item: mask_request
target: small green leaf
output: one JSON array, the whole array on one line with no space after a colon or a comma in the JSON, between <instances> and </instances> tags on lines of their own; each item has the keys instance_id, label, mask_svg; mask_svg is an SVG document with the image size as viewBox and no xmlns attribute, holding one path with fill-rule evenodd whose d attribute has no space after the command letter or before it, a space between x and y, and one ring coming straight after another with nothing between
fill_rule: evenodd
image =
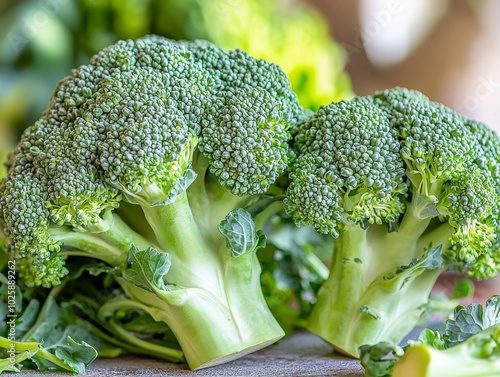
<instances>
[{"instance_id":1,"label":"small green leaf","mask_svg":"<svg viewBox=\"0 0 500 377\"><path fill-rule=\"evenodd\" d=\"M496 295L486 301L486 306L484 311L483 324L483 328L487 328L496 324L500 322L500 296Z\"/></svg>"},{"instance_id":2,"label":"small green leaf","mask_svg":"<svg viewBox=\"0 0 500 377\"><path fill-rule=\"evenodd\" d=\"M429 345L436 349L441 350L445 349L444 344L444 340L441 335L438 331L434 331L428 328L425 328L419 335L418 340L425 344Z\"/></svg>"},{"instance_id":3,"label":"small green leaf","mask_svg":"<svg viewBox=\"0 0 500 377\"><path fill-rule=\"evenodd\" d=\"M91 276L97 276L104 273L108 274L112 274L119 267L112 267L102 262L98 261L91 261L82 265L80 260L78 260L72 264L71 262L67 262L67 266L70 272L66 277L71 280L75 280L79 278L84 272L88 272Z\"/></svg>"},{"instance_id":4,"label":"small green leaf","mask_svg":"<svg viewBox=\"0 0 500 377\"><path fill-rule=\"evenodd\" d=\"M169 270L171 265L171 261L170 254L164 252L160 252L153 248L149 248L141 251L134 245L132 245L130 250L129 257L131 264L130 268L124 271L123 275L124 279L138 286L151 292L155 292L155 289L165 290L166 288L163 278Z\"/></svg>"},{"instance_id":5,"label":"small green leaf","mask_svg":"<svg viewBox=\"0 0 500 377\"><path fill-rule=\"evenodd\" d=\"M405 271L412 269L414 270L424 268L422 269L431 270L440 269L444 267L444 264L442 256L442 245L438 245L438 246L431 248L428 252L424 253L422 257L413 259L409 264L405 266L401 266L396 270L396 274L399 274Z\"/></svg>"},{"instance_id":6,"label":"small green leaf","mask_svg":"<svg viewBox=\"0 0 500 377\"><path fill-rule=\"evenodd\" d=\"M239 208L230 212L222 222L218 226L220 233L225 237L226 243L226 247L230 250L233 257L236 258L249 252L253 252L260 248L265 247L266 241L266 237L261 231L257 231L255 223L250 213L243 209Z\"/></svg>"},{"instance_id":7,"label":"small green leaf","mask_svg":"<svg viewBox=\"0 0 500 377\"><path fill-rule=\"evenodd\" d=\"M57 325L60 320L60 311L58 306L53 297L49 295L46 300L41 309L36 321L31 328L22 338L23 341L34 340L39 342L46 339Z\"/></svg>"},{"instance_id":8,"label":"small green leaf","mask_svg":"<svg viewBox=\"0 0 500 377\"><path fill-rule=\"evenodd\" d=\"M79 343L74 340L69 336L67 338L67 345L63 346L59 346L55 351L55 355L71 368L74 372L80 374L85 372L85 368L97 357L97 353L96 349L87 343L83 341Z\"/></svg>"},{"instance_id":9,"label":"small green leaf","mask_svg":"<svg viewBox=\"0 0 500 377\"><path fill-rule=\"evenodd\" d=\"M457 306L455 309L453 318L447 320L446 325L445 332L446 348L452 347L466 340L472 336L478 333L482 330L500 323L500 296L493 296L487 300L485 308L480 304L476 303L471 304L466 307L462 306Z\"/></svg>"},{"instance_id":10,"label":"small green leaf","mask_svg":"<svg viewBox=\"0 0 500 377\"><path fill-rule=\"evenodd\" d=\"M32 299L25 308L21 316L17 319L16 324L16 337L21 338L31 327L36 320L39 313L40 308L40 304L38 300Z\"/></svg>"},{"instance_id":11,"label":"small green leaf","mask_svg":"<svg viewBox=\"0 0 500 377\"><path fill-rule=\"evenodd\" d=\"M359 347L360 361L365 370L365 377L389 377L398 359L403 353L401 348L388 342L381 342L374 345L366 345Z\"/></svg>"},{"instance_id":12,"label":"small green leaf","mask_svg":"<svg viewBox=\"0 0 500 377\"><path fill-rule=\"evenodd\" d=\"M452 347L462 342L481 331L483 328L483 308L481 304L473 303L466 307L456 306L453 318L446 321L445 332L446 348Z\"/></svg>"},{"instance_id":13,"label":"small green leaf","mask_svg":"<svg viewBox=\"0 0 500 377\"><path fill-rule=\"evenodd\" d=\"M442 256L442 244L432 248L421 258L419 263L421 267L430 270L434 270L443 268L444 264Z\"/></svg>"}]
</instances>

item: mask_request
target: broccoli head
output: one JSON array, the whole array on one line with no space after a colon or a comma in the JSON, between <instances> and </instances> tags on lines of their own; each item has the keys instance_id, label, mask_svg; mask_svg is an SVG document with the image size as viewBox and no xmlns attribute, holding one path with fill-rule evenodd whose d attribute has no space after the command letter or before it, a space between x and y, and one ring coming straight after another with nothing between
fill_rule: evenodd
<instances>
[{"instance_id":1,"label":"broccoli head","mask_svg":"<svg viewBox=\"0 0 500 377\"><path fill-rule=\"evenodd\" d=\"M35 125L27 129L10 159L7 175L0 185L0 220L6 236L5 247L18 261L20 276L27 285L48 287L58 284L67 273L66 260L76 255L99 259L115 267L116 278L132 302L148 307L153 318L166 322L179 340L190 366L195 369L227 361L276 341L284 334L266 306L259 283L260 267L255 253L266 241L246 207L279 200L284 191L276 182L286 169L293 154L288 144L298 121L306 114L299 104L284 73L275 65L255 59L240 51L225 51L206 42L176 42L156 36L149 36L133 41L121 41L105 49L91 59L90 63L75 69L57 85L47 108Z\"/></svg>"},{"instance_id":2,"label":"broccoli head","mask_svg":"<svg viewBox=\"0 0 500 377\"><path fill-rule=\"evenodd\" d=\"M421 93L401 88L393 88L370 96L331 104L323 107L299 125L295 143L297 158L291 169L285 207L296 223L311 225L318 232L332 235L335 239L330 276L318 293L318 300L309 320L309 329L334 345L337 350L358 357L358 347L383 341L398 343L414 326L424 312L432 286L440 273L446 269L465 271L476 279L491 278L500 272L498 166L500 139L486 125L468 120L442 105L432 102Z\"/></svg>"}]
</instances>

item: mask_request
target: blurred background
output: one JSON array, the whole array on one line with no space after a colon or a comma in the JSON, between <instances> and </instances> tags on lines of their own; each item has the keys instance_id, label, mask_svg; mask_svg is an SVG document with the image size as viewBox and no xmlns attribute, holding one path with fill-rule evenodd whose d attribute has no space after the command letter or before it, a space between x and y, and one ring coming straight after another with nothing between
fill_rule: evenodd
<instances>
[{"instance_id":1,"label":"blurred background","mask_svg":"<svg viewBox=\"0 0 500 377\"><path fill-rule=\"evenodd\" d=\"M371 94L376 90L396 86L403 86L419 90L434 100L442 103L469 117L485 122L498 132L500 131L500 45L500 2L493 0L364 0L351 1L331 0L309 0L310 4L315 6L328 21L331 34L345 50L347 58L346 69L351 78L353 90L359 95Z\"/></svg>"},{"instance_id":2,"label":"blurred background","mask_svg":"<svg viewBox=\"0 0 500 377\"><path fill-rule=\"evenodd\" d=\"M207 39L226 48L241 48L253 55L278 63L289 76L302 104L314 110L320 105L352 96L370 94L377 90L395 86L403 86L420 90L434 100L441 102L465 115L485 122L500 131L500 88L500 24L496 20L500 10L500 2L492 0L358 0L354 1L332 0L1 0L0 6L0 137L4 145L16 141L22 131L37 119L49 101L51 92L57 81L68 74L71 68L86 63L93 54L119 39L134 38L153 33L176 39Z\"/></svg>"},{"instance_id":3,"label":"blurred background","mask_svg":"<svg viewBox=\"0 0 500 377\"><path fill-rule=\"evenodd\" d=\"M420 90L433 100L441 102L467 116L485 122L500 133L500 24L497 20L500 13L500 1L488 0L250 0L0 0L0 161L4 161L8 152L17 141L25 128L29 126L41 115L49 100L56 83L70 72L71 68L86 63L93 54L120 39L135 38L152 33L176 39L206 39L228 49L241 48L253 55L279 64L288 75L302 105L313 110L324 104L394 86L402 86ZM1 164L0 177L5 173Z\"/></svg>"}]
</instances>

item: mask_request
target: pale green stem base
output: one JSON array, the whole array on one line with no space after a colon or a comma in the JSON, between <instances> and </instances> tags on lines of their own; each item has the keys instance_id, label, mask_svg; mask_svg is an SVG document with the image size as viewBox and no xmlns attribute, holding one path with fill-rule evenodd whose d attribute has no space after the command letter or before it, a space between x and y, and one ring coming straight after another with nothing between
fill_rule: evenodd
<instances>
[{"instance_id":1,"label":"pale green stem base","mask_svg":"<svg viewBox=\"0 0 500 377\"><path fill-rule=\"evenodd\" d=\"M424 312L431 290L437 279L444 269L428 270L424 268L415 268L396 274L398 267L409 265L412 259L421 257L430 244L430 239L423 235L429 224L430 219L418 219L410 207L403 220L398 232L388 234L386 226L370 226L366 231L356 225L352 226L335 241L332 264L329 277L318 292L318 299L308 321L307 329L332 344L337 351L353 357L359 357L358 348L363 345L387 341L397 344L415 327ZM433 233L432 246L442 244L444 248L449 246L448 238L450 234L445 224L443 230Z\"/></svg>"},{"instance_id":2,"label":"pale green stem base","mask_svg":"<svg viewBox=\"0 0 500 377\"><path fill-rule=\"evenodd\" d=\"M236 259L229 259L224 268L224 290L226 305L207 291L196 288L179 289L168 292L159 292L155 294L133 286L124 281L120 281L128 296L149 308L148 312L155 320L167 323L176 337L183 351L190 369L200 369L228 362L272 344L284 336L284 332L272 315L264 299L259 283L260 269L255 253L248 253Z\"/></svg>"}]
</instances>

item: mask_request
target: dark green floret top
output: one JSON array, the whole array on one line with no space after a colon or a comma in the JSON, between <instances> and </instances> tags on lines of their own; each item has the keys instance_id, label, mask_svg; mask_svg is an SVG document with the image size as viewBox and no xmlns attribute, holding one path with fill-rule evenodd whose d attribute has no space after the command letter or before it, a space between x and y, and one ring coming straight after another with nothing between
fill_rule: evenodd
<instances>
[{"instance_id":1,"label":"dark green floret top","mask_svg":"<svg viewBox=\"0 0 500 377\"><path fill-rule=\"evenodd\" d=\"M358 98L351 101L344 101L321 107L317 113L301 124L295 140L299 156L291 174L292 182L288 190L288 197L285 203L289 211L299 223L307 216L305 223L314 226L319 232L337 234L343 223L357 223L361 225L396 221L404 208L399 197L406 192L406 184L403 179L405 172L399 154L399 143L396 136L396 131L392 128L383 110L376 106L370 98ZM330 212L329 216L325 217L325 211Z\"/></svg>"},{"instance_id":2,"label":"dark green floret top","mask_svg":"<svg viewBox=\"0 0 500 377\"><path fill-rule=\"evenodd\" d=\"M405 217L420 219L427 229L424 240L431 240L430 232L443 237L428 243L428 247L444 242L443 255L458 270L466 269L476 278L494 277L500 269L499 226L499 168L500 144L498 136L484 124L467 119L442 105L431 101L419 92L403 88L395 88L379 92L369 97L361 97L324 106L316 113L299 124L297 135L294 140L297 157L290 171L291 181L285 201L287 210L297 223L312 225L319 233L331 233L336 238L348 227L356 223L364 229L371 224L387 224L389 231L396 231Z\"/></svg>"},{"instance_id":3,"label":"dark green floret top","mask_svg":"<svg viewBox=\"0 0 500 377\"><path fill-rule=\"evenodd\" d=\"M307 113L299 105L286 76L277 65L255 59L241 51L225 51L207 42L178 42L155 36L149 36L133 41L121 41L106 48L58 83L47 108L35 125L27 129L9 162L9 172L0 185L0 219L6 235L6 246L20 261L20 273L29 285L55 285L67 273L60 250L76 250L61 234L63 229L94 233L107 231L111 225L110 214L120 207L122 202L152 206L167 204L188 188L198 174L192 168L203 153L209 161L209 171L216 176L221 187L237 196L264 194L286 168L292 155L289 144L297 119Z\"/></svg>"}]
</instances>

